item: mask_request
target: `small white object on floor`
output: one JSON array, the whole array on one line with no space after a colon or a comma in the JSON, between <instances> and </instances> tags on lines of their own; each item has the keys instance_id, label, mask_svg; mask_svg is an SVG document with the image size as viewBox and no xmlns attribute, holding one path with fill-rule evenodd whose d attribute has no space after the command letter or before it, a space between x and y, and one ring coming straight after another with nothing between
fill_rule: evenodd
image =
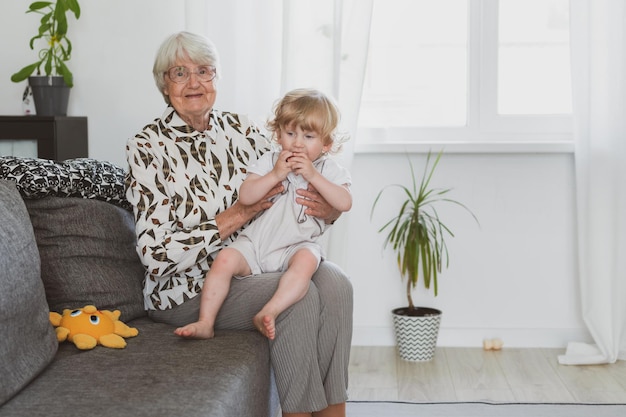
<instances>
[{"instance_id":1,"label":"small white object on floor","mask_svg":"<svg viewBox=\"0 0 626 417\"><path fill-rule=\"evenodd\" d=\"M483 342L483 349L486 350L493 350L498 351L502 349L503 345L503 341L499 338L494 338L492 339L484 339Z\"/></svg>"}]
</instances>

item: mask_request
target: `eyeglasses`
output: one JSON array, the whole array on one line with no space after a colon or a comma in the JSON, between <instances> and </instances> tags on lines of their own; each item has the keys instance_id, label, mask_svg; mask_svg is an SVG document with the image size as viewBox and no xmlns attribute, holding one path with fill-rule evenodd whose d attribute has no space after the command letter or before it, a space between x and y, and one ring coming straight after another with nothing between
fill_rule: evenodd
<instances>
[{"instance_id":1,"label":"eyeglasses","mask_svg":"<svg viewBox=\"0 0 626 417\"><path fill-rule=\"evenodd\" d=\"M213 80L217 75L215 67L211 66L199 66L196 71L190 71L187 67L181 66L177 66L169 69L166 73L171 81L178 83L184 83L188 81L192 73L196 74L201 81L206 82Z\"/></svg>"}]
</instances>

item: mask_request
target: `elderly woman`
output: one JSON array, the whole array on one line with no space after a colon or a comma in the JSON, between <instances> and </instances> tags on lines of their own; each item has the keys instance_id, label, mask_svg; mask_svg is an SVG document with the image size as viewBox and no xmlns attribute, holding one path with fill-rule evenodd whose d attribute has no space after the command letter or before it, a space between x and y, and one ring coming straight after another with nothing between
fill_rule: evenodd
<instances>
[{"instance_id":1,"label":"elderly woman","mask_svg":"<svg viewBox=\"0 0 626 417\"><path fill-rule=\"evenodd\" d=\"M267 199L283 190L279 184L258 205L246 206L238 202L238 190L246 174L246 167L269 149L269 142L246 116L213 109L220 70L217 50L206 38L181 31L167 38L158 50L153 69L156 83L168 106L161 117L148 125L126 145L129 170L127 199L133 205L136 223L137 249L146 270L144 293L146 309L153 320L180 326L197 320L203 282L214 258L221 248L226 247L255 216L272 204ZM330 262L322 262L305 297L277 318L276 327L278 336L270 342L271 360L284 416L345 416L349 356L352 331L352 287L344 274ZM234 279L215 323L215 329L255 330L252 318L272 296L281 274L273 273ZM307 207L308 213L331 223L338 215L314 190L299 190L299 202Z\"/></svg>"}]
</instances>

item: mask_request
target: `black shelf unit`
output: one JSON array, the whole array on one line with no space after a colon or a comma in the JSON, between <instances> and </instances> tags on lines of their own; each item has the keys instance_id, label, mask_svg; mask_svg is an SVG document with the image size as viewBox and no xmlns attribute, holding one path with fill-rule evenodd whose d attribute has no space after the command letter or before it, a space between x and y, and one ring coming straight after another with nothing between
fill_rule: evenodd
<instances>
[{"instance_id":1,"label":"black shelf unit","mask_svg":"<svg viewBox=\"0 0 626 417\"><path fill-rule=\"evenodd\" d=\"M37 157L45 159L60 161L67 159L88 157L88 134L87 117L51 116L0 116L0 139L21 140L37 140Z\"/></svg>"}]
</instances>

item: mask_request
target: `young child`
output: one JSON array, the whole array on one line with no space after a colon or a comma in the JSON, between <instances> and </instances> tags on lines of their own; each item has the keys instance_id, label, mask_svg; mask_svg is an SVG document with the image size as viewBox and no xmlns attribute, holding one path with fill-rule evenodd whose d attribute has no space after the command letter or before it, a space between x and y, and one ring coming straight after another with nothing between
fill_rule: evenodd
<instances>
[{"instance_id":1,"label":"young child","mask_svg":"<svg viewBox=\"0 0 626 417\"><path fill-rule=\"evenodd\" d=\"M220 251L205 279L198 321L174 330L178 336L194 338L210 338L214 336L214 324L220 308L228 293L231 277L270 272L284 272L274 295L253 319L255 327L270 340L276 337L275 321L278 315L302 298L307 292L310 280L322 260L321 247L317 241L328 227L324 221L305 214L305 207L296 202L296 189L307 188L310 183L332 207L341 212L350 210L352 203L350 173L326 155L337 150L336 130L339 120L339 110L329 98L317 90L297 89L288 93L275 106L273 119L267 125L281 149L265 153L254 165L248 168L248 175L240 188L239 200L247 206L259 201L279 182L283 182L284 192L276 197L272 206L243 230L232 244Z\"/></svg>"}]
</instances>

